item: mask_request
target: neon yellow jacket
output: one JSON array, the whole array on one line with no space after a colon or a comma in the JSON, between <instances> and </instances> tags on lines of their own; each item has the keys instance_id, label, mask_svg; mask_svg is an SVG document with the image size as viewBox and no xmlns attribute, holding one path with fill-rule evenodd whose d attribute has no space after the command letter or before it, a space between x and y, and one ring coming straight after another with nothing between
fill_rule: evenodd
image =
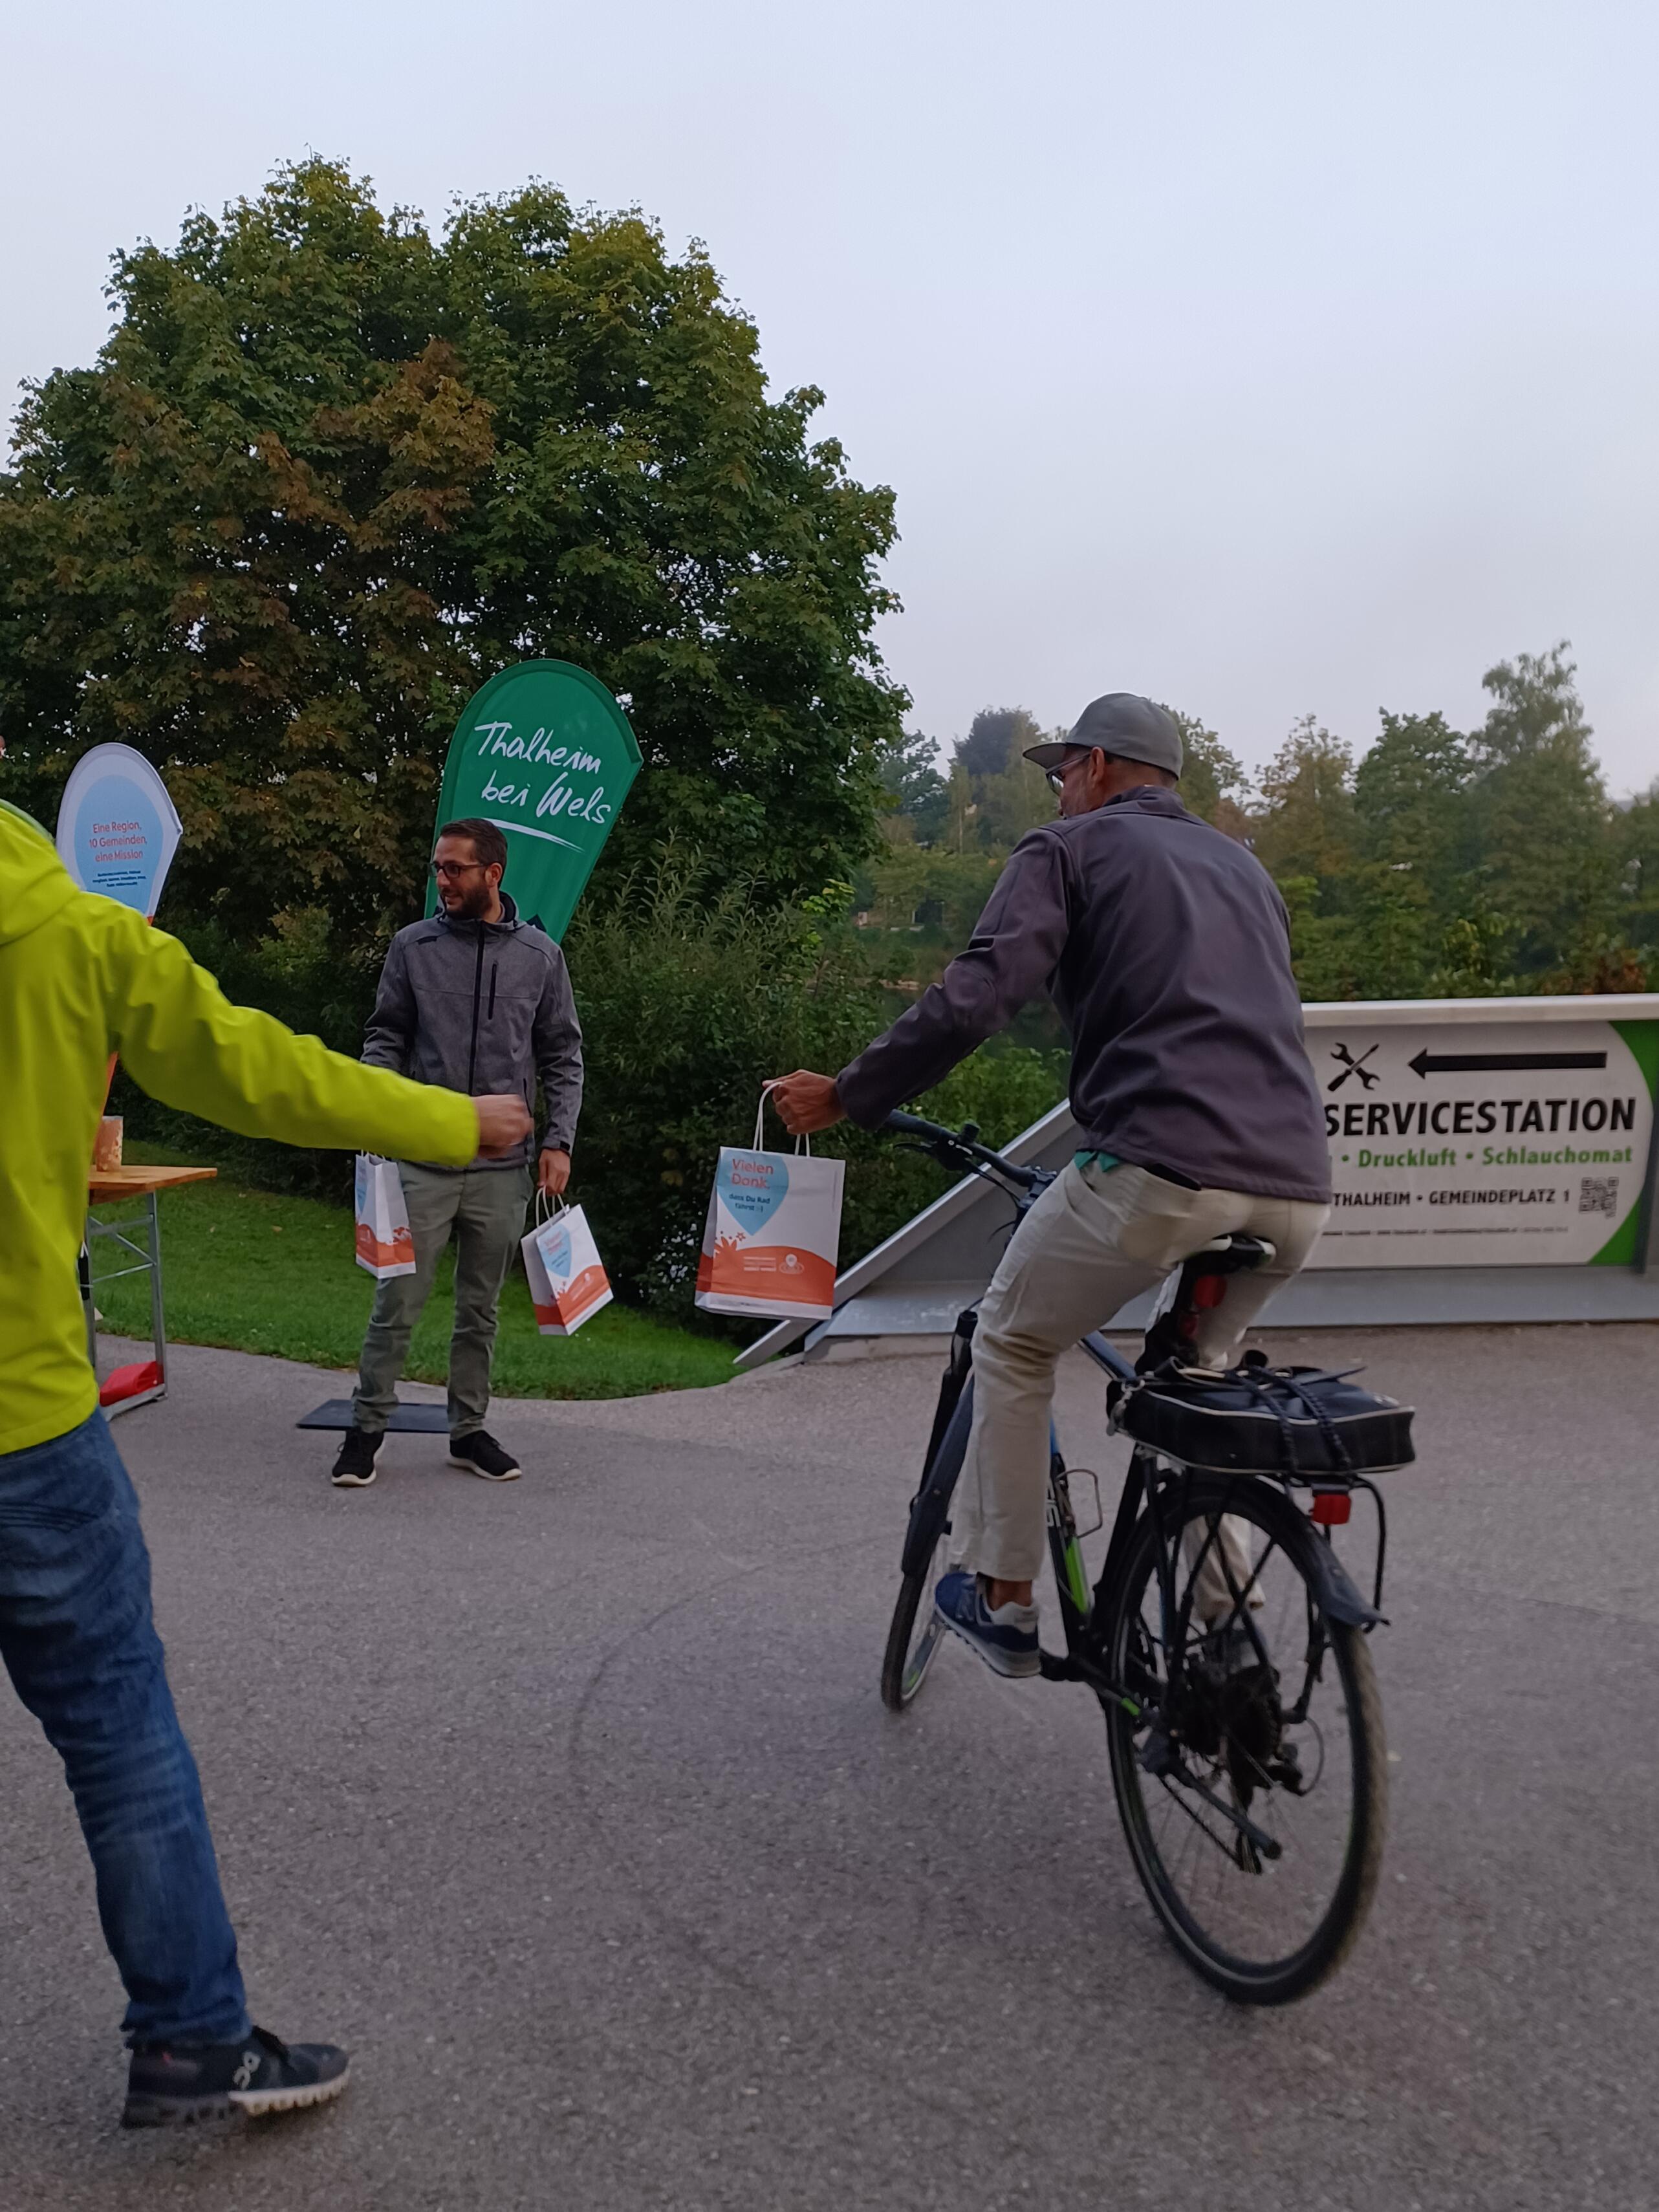
<instances>
[{"instance_id":1,"label":"neon yellow jacket","mask_svg":"<svg viewBox=\"0 0 1659 2212\"><path fill-rule=\"evenodd\" d=\"M277 1138L296 1145L361 1149L460 1167L477 1152L477 1117L468 1098L347 1060L260 1012L232 1006L179 943L117 902L79 890L37 823L0 802L0 1455L64 1435L93 1413L97 1399L76 1277L90 1164L111 1053L153 1097L246 1135Z\"/></svg>"}]
</instances>

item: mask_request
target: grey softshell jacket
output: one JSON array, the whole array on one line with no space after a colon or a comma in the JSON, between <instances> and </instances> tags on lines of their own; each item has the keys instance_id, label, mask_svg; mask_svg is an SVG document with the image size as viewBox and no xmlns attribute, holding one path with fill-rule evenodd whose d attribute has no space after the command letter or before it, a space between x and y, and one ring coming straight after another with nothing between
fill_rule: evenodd
<instances>
[{"instance_id":1,"label":"grey softshell jacket","mask_svg":"<svg viewBox=\"0 0 1659 2212\"><path fill-rule=\"evenodd\" d=\"M1330 1199L1328 1150L1317 1085L1306 1054L1285 907L1271 878L1249 850L1189 813L1170 790L1145 786L1121 795L1097 811L1031 831L1011 854L969 945L931 988L836 1079L841 1103L854 1122L873 1129L894 1107L927 1090L1041 991L1051 994L1073 1039L1070 1098L1081 1148L1105 1150L1133 1164L1167 1167L1203 1186L1319 1202Z\"/></svg>"},{"instance_id":2,"label":"grey softshell jacket","mask_svg":"<svg viewBox=\"0 0 1659 2212\"><path fill-rule=\"evenodd\" d=\"M520 920L513 901L501 894L502 920L492 924L452 921L443 914L410 926L394 936L384 965L362 1056L364 1061L466 1094L520 1095L534 1111L535 1084L541 1080L547 1115L542 1146L569 1152L573 1147L583 1086L581 1036L563 954L547 934ZM531 1154L526 1144L483 1166L520 1166Z\"/></svg>"}]
</instances>

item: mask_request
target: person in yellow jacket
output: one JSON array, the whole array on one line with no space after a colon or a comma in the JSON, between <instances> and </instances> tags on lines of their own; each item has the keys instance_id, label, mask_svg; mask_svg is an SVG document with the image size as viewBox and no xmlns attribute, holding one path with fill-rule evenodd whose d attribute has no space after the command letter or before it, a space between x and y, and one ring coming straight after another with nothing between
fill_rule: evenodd
<instances>
[{"instance_id":1,"label":"person in yellow jacket","mask_svg":"<svg viewBox=\"0 0 1659 2212\"><path fill-rule=\"evenodd\" d=\"M0 1654L17 1692L62 1758L94 1867L102 1929L130 1996L124 2028L131 2052L124 2124L139 2126L291 2109L332 2098L346 2085L347 2055L330 2045L287 2045L251 2024L197 1771L174 1711L150 1607L149 1567L133 1490L99 1408L77 1277L89 1164L112 1052L151 1096L244 1134L462 1165L521 1144L532 1123L519 1096L473 1099L340 1057L260 1012L232 1006L179 943L125 907L77 889L39 824L0 801Z\"/></svg>"}]
</instances>

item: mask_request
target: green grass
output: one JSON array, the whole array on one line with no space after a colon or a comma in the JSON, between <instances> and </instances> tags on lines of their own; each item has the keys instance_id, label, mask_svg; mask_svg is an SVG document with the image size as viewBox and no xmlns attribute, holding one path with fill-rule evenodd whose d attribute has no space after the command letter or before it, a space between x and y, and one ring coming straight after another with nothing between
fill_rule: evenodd
<instances>
[{"instance_id":1,"label":"green grass","mask_svg":"<svg viewBox=\"0 0 1659 2212\"><path fill-rule=\"evenodd\" d=\"M355 1263L350 1212L318 1200L248 1190L222 1178L161 1194L160 1206L168 1340L263 1353L334 1368L356 1368L374 1288L374 1279ZM542 1338L536 1328L526 1278L516 1263L502 1294L493 1388L501 1396L581 1399L625 1396L717 1383L732 1377L732 1345L682 1329L612 1303L569 1339ZM453 1308L453 1247L441 1263L436 1285L415 1334L405 1372L410 1379L441 1384L446 1379ZM138 1275L101 1284L96 1299L106 1327L123 1335L146 1336L150 1324L147 1278ZM131 1164L187 1164L184 1155L142 1146L127 1154ZM94 1261L100 1270L115 1264L115 1249L100 1239ZM129 1202L99 1211L106 1222L139 1210Z\"/></svg>"}]
</instances>

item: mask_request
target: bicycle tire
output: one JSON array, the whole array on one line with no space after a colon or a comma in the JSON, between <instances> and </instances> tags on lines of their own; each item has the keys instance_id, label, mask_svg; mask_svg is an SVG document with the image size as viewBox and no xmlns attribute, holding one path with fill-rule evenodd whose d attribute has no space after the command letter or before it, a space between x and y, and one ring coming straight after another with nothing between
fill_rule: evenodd
<instances>
[{"instance_id":1,"label":"bicycle tire","mask_svg":"<svg viewBox=\"0 0 1659 2212\"><path fill-rule=\"evenodd\" d=\"M881 1697L890 1711L900 1714L913 1702L936 1655L943 1634L931 1620L923 1622L919 1638L916 1621L925 1599L931 1608L931 1593L940 1567L949 1523L951 1501L963 1460L972 1414L973 1382L969 1376L913 1504L902 1557L901 1584L890 1626L881 1669Z\"/></svg>"},{"instance_id":2,"label":"bicycle tire","mask_svg":"<svg viewBox=\"0 0 1659 2212\"><path fill-rule=\"evenodd\" d=\"M1164 1848L1152 1832L1151 1775L1138 1753L1152 1734L1118 1701L1104 1700L1114 1792L1136 1872L1168 1936L1198 1973L1236 2002L1265 2005L1285 2003L1306 1996L1340 1966L1364 1924L1377 1881L1387 1824L1388 1768L1381 1700L1367 1640L1358 1626L1332 1617L1322 1601L1312 1547L1321 1540L1290 1501L1269 1485L1194 1475L1184 1492L1187 1526L1222 1512L1242 1517L1269 1540L1262 1554L1264 1581L1270 1556L1280 1557L1302 1583L1310 1650L1316 1620L1335 1668L1337 1708L1346 1726L1349 1802L1339 1872L1316 1923L1282 1957L1248 1957L1211 1930L1177 1887ZM1133 1530L1107 1613L1108 1670L1119 1684L1159 1662L1137 1631L1158 1558L1158 1537L1149 1513ZM1166 1794L1208 1834L1212 1822L1231 1844L1216 1851L1244 1883L1270 1880L1279 1870L1211 1816L1209 1804L1165 1784ZM1328 1747L1316 1723L1320 1759L1318 1775L1306 1791L1280 1792L1280 1803L1307 1804L1323 1781ZM1217 1886L1216 1907L1253 1905L1249 1891L1227 1892L1224 1881ZM1294 1860L1279 1897L1297 1899ZM1321 1817L1333 1832L1340 1810L1328 1800ZM1272 1696L1277 1706L1283 1671L1274 1671ZM1198 1754L1178 1746L1189 1772ZM1224 1726L1218 1747L1232 1761ZM1214 1864L1200 1855L1200 1882ZM1265 1820L1270 1790L1263 1790L1261 1815Z\"/></svg>"}]
</instances>

